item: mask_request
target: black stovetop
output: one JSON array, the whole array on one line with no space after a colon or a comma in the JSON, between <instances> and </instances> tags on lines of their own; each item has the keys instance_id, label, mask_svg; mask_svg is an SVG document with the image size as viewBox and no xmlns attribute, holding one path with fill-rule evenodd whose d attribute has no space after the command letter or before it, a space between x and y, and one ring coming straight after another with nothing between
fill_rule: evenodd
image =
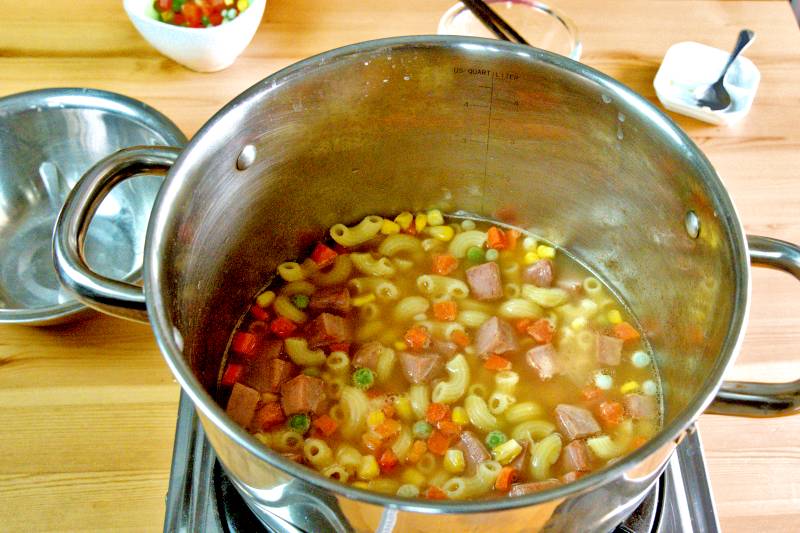
<instances>
[{"instance_id":1,"label":"black stovetop","mask_svg":"<svg viewBox=\"0 0 800 533\"><path fill-rule=\"evenodd\" d=\"M190 400L182 393L179 410L170 480L166 504L164 532L237 533L244 532L306 533L272 514L256 516L243 500L223 470L204 434ZM694 428L681 442L661 477L639 507L615 529L614 533L686 533L690 532L719 533L719 526L706 470L700 437Z\"/></svg>"}]
</instances>

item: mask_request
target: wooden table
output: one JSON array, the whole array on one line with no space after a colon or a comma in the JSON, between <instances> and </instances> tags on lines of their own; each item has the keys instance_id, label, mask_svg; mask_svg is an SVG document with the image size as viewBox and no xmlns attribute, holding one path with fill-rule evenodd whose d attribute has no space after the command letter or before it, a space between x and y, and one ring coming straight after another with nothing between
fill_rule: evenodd
<instances>
[{"instance_id":1,"label":"wooden table","mask_svg":"<svg viewBox=\"0 0 800 533\"><path fill-rule=\"evenodd\" d=\"M100 317L75 325L46 329L0 326L0 530L108 530L153 531L161 529L179 390L156 348L149 326ZM261 28L249 48L233 67L216 74L196 74L159 55L133 30L119 2L104 0L52 0L30 9L10 0L0 0L0 96L42 87L85 86L115 91L143 100L170 117L190 136L223 104L260 79L300 58L359 40L407 34L433 33L450 0L336 1L270 0ZM731 191L748 232L800 242L800 36L787 1L606 1L556 0L578 25L584 44L583 61L624 82L655 103L652 80L667 47L676 41L695 40L728 50L742 26L755 30L759 37L747 54L762 71L762 83L752 111L742 123L732 128L715 127L673 114L710 158ZM703 416L700 425L722 526L726 531L796 530L800 514L800 417L764 420ZM799 377L800 365L795 360L800 342L800 287L785 275L761 270L754 273L752 314L742 355L730 378L775 380Z\"/></svg>"}]
</instances>

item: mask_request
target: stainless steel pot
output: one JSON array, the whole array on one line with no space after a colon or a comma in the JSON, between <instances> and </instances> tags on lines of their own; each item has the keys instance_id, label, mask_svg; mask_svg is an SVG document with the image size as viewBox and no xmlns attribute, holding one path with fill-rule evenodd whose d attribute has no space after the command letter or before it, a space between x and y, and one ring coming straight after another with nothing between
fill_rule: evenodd
<instances>
[{"instance_id":1,"label":"stainless steel pot","mask_svg":"<svg viewBox=\"0 0 800 533\"><path fill-rule=\"evenodd\" d=\"M185 150L147 147L119 152L91 170L71 193L58 222L54 246L61 279L87 304L117 316L150 321L168 364L199 412L207 436L238 489L253 508L268 510L309 531L421 531L425 530L478 531L502 526L504 531L558 530L591 531L609 528L634 507L661 470L676 445L702 411L765 417L800 410L800 382L774 385L721 382L739 349L748 312L751 262L800 274L800 248L784 242L745 235L728 193L706 158L678 127L645 100L603 74L565 58L534 49L494 41L456 37L408 37L356 44L307 59L265 79L229 103L203 127ZM610 467L565 486L525 497L467 502L405 501L340 485L268 451L227 417L214 399L216 375L231 329L280 261L298 256L333 223L431 206L508 219L563 246L616 287L647 329L664 381L665 428L648 444ZM86 228L99 201L115 185L137 170L170 169L153 211L146 240L144 290L91 273L80 253Z\"/></svg>"}]
</instances>

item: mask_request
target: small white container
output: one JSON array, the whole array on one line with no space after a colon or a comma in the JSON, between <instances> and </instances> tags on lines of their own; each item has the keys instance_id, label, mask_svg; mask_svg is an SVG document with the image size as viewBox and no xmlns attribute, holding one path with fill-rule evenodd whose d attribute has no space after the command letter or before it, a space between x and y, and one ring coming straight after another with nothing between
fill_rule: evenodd
<instances>
[{"instance_id":1,"label":"small white container","mask_svg":"<svg viewBox=\"0 0 800 533\"><path fill-rule=\"evenodd\" d=\"M215 72L226 68L232 64L252 40L259 26L267 0L251 0L249 7L228 23L206 28L188 28L164 23L152 17L153 7L153 0L124 0L124 8L131 21L141 35L162 54L193 70L201 72Z\"/></svg>"},{"instance_id":2,"label":"small white container","mask_svg":"<svg viewBox=\"0 0 800 533\"><path fill-rule=\"evenodd\" d=\"M653 83L657 96L666 109L717 125L730 125L742 119L750 110L760 82L760 73L757 67L747 58L740 55L727 72L724 84L731 97L731 105L727 110L714 111L698 105L693 92L699 87L706 86L716 81L730 55L729 52L694 42L679 42L670 47L664 57Z\"/></svg>"}]
</instances>

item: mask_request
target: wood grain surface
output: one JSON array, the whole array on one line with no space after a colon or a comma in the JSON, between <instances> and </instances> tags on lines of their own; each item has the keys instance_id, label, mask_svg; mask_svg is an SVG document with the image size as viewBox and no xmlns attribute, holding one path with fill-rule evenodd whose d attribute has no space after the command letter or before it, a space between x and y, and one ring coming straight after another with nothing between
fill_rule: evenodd
<instances>
[{"instance_id":1,"label":"wood grain surface","mask_svg":"<svg viewBox=\"0 0 800 533\"><path fill-rule=\"evenodd\" d=\"M99 316L79 324L50 328L0 327L0 531L158 531L162 525L179 390L156 347L149 326ZM451 2L443 0L338 1L270 0L261 26L253 42L234 65L221 73L196 74L161 56L136 33L117 0L50 0L33 8L12 0L0 0L0 96L43 87L81 86L112 90L143 100L168 115L189 137L226 102L263 77L304 57L356 41L397 35L435 33L438 19ZM726 1L554 0L578 25L585 48L582 61L616 78L656 103L652 80L668 45L690 39L728 50L742 26L755 30L759 38L746 54L762 70L761 86L750 116L734 127L716 127L677 115L671 115L704 150L730 189L748 232L800 242L800 37L788 1ZM725 531L796 531L800 522L800 417L765 420L702 416L700 426L721 523ZM800 378L800 285L783 274L759 270L754 273L752 313L742 353L729 378L775 380Z\"/></svg>"}]
</instances>

